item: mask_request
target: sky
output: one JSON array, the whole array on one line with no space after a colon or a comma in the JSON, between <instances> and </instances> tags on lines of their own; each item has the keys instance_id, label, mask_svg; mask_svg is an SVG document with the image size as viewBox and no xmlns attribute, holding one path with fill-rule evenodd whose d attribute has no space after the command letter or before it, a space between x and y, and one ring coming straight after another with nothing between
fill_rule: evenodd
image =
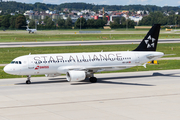
<instances>
[{"instance_id":1,"label":"sky","mask_svg":"<svg viewBox=\"0 0 180 120\"><path fill-rule=\"evenodd\" d=\"M147 5L151 5L162 6L160 7L165 6L180 6L180 0L14 0L12 1L27 3L31 3L35 4L33 3L38 2L49 4L59 4L57 5L64 3L80 2L88 3L92 3L98 5L96 4L101 5L128 5L136 4ZM7 0L2 0L5 1ZM11 1L13 0L8 0Z\"/></svg>"}]
</instances>

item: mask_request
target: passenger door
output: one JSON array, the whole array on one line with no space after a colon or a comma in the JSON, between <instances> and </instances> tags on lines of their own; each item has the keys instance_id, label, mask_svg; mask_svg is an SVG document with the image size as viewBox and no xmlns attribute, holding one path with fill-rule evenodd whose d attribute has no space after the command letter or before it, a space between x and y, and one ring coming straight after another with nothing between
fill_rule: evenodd
<instances>
[{"instance_id":1,"label":"passenger door","mask_svg":"<svg viewBox=\"0 0 180 120\"><path fill-rule=\"evenodd\" d=\"M32 59L32 57L28 57L28 69L34 69L33 57Z\"/></svg>"}]
</instances>

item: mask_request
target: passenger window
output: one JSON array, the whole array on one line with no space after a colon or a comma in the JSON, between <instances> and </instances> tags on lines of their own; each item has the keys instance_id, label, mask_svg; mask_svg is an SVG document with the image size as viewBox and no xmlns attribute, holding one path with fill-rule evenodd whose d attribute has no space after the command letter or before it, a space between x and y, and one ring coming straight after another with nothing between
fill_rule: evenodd
<instances>
[{"instance_id":1,"label":"passenger window","mask_svg":"<svg viewBox=\"0 0 180 120\"><path fill-rule=\"evenodd\" d=\"M20 64L22 64L20 60L19 63Z\"/></svg>"},{"instance_id":2,"label":"passenger window","mask_svg":"<svg viewBox=\"0 0 180 120\"><path fill-rule=\"evenodd\" d=\"M15 61L15 64L18 64L18 61Z\"/></svg>"}]
</instances>

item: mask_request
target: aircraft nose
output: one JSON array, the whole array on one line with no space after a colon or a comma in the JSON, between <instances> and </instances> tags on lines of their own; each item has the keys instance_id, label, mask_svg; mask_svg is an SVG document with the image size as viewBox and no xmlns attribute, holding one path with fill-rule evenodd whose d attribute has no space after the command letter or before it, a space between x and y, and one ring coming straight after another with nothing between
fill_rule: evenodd
<instances>
[{"instance_id":1,"label":"aircraft nose","mask_svg":"<svg viewBox=\"0 0 180 120\"><path fill-rule=\"evenodd\" d=\"M18 75L20 71L16 69L12 66L8 64L9 65L7 65L3 68L4 72L9 73L7 74L11 74Z\"/></svg>"},{"instance_id":2,"label":"aircraft nose","mask_svg":"<svg viewBox=\"0 0 180 120\"><path fill-rule=\"evenodd\" d=\"M3 68L4 72L9 73L12 71L9 66L10 65L7 65Z\"/></svg>"}]
</instances>

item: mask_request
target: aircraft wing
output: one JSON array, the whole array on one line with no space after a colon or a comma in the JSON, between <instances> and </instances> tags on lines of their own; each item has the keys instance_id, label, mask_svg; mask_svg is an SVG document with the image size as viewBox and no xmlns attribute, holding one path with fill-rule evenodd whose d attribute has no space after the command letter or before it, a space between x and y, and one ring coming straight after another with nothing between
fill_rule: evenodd
<instances>
[{"instance_id":1,"label":"aircraft wing","mask_svg":"<svg viewBox=\"0 0 180 120\"><path fill-rule=\"evenodd\" d=\"M138 66L136 65L117 65L119 66L115 65L113 66L70 66L62 67L58 68L59 73L61 71L70 71L71 70L80 71L84 70L82 71L87 71L98 72L103 71L107 69L125 69L131 67Z\"/></svg>"},{"instance_id":2,"label":"aircraft wing","mask_svg":"<svg viewBox=\"0 0 180 120\"><path fill-rule=\"evenodd\" d=\"M86 70L95 69L105 69L118 68L127 68L137 66L135 65L121 65L117 66L118 65L114 66L88 66L81 69L86 69L84 70L88 69Z\"/></svg>"}]
</instances>

